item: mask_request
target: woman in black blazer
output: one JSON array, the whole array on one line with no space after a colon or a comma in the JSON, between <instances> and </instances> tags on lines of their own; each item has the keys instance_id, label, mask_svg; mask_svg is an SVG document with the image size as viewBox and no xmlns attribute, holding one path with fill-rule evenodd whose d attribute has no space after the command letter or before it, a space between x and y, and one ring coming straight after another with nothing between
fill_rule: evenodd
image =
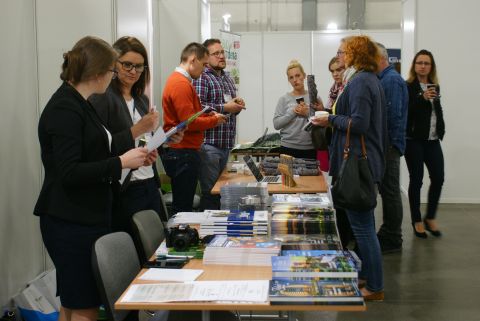
<instances>
[{"instance_id":1,"label":"woman in black blazer","mask_svg":"<svg viewBox=\"0 0 480 321\"><path fill-rule=\"evenodd\" d=\"M44 109L39 121L38 132L41 150L41 156L46 176L33 214L40 216L40 225L43 240L56 269L57 277L57 289L61 302L60 320L74 321L79 319L96 320L100 300L91 268L91 253L94 242L101 236L110 232L112 200L112 188L120 178L122 169L137 168L143 164L147 156L146 148L131 149L119 157L111 146L112 138L87 100L90 95L104 92L116 73L114 66L117 54L107 42L94 37L85 37L78 41L70 52L65 53L60 77L64 82L51 98Z\"/></svg>"},{"instance_id":2,"label":"woman in black blazer","mask_svg":"<svg viewBox=\"0 0 480 321\"><path fill-rule=\"evenodd\" d=\"M149 100L145 93L145 89L149 82L150 77L147 52L144 46L137 38L126 36L117 40L113 45L119 56L116 65L118 72L118 77L112 81L104 95L94 95L89 99L100 117L114 137L115 146L120 152L140 145L140 139L144 138L148 139L157 128L159 124L159 115L155 108L151 108ZM119 214L114 216L113 229L121 231L125 231L132 235L132 215L139 211L152 209L160 215L164 212L161 205L159 190L160 182L155 164L158 155L155 149L151 154L149 162L131 173L129 178L123 184L120 192L115 201L115 210ZM175 142L179 142L183 136L183 132L173 136ZM161 217L162 221L168 220L165 212Z\"/></svg>"},{"instance_id":3,"label":"woman in black blazer","mask_svg":"<svg viewBox=\"0 0 480 321\"><path fill-rule=\"evenodd\" d=\"M407 83L409 94L409 102L407 126L405 158L409 172L410 180L408 192L412 223L414 234L418 237L427 238L426 230L436 237L442 236L435 219L444 180L444 158L440 143L445 133L445 126L440 98L440 89L437 76L435 61L431 52L422 49L414 57ZM428 170L431 182L428 194L428 202L426 215L422 222L420 210L420 194L424 173L424 163Z\"/></svg>"}]
</instances>

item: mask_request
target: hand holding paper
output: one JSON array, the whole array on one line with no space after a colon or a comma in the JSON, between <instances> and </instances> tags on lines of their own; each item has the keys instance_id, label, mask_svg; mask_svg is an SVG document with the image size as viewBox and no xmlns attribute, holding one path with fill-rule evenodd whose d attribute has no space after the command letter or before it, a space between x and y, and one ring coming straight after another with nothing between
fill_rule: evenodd
<instances>
[{"instance_id":1,"label":"hand holding paper","mask_svg":"<svg viewBox=\"0 0 480 321\"><path fill-rule=\"evenodd\" d=\"M147 144L147 148L149 152L157 148L162 144L168 139L174 135L181 132L187 128L187 126L202 114L209 111L212 107L206 106L200 111L194 114L186 120L179 123L177 126L173 127L165 133L161 127L159 127ZM177 140L181 137L178 136L171 140ZM183 133L181 136L183 140Z\"/></svg>"}]
</instances>

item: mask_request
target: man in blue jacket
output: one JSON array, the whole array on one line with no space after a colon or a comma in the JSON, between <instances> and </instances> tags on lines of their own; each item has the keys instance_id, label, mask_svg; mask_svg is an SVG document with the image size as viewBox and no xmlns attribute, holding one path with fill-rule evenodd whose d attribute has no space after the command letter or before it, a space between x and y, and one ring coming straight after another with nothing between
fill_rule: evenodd
<instances>
[{"instance_id":1,"label":"man in blue jacket","mask_svg":"<svg viewBox=\"0 0 480 321\"><path fill-rule=\"evenodd\" d=\"M401 76L389 62L387 50L382 44L377 43L381 53L382 59L379 65L379 72L378 76L385 93L387 110L388 148L386 154L386 165L385 172L380 189L383 211L383 223L377 234L381 248L383 254L401 251L402 247L402 233L401 228L403 216L403 212L399 181L400 171L400 157L404 154L405 148L405 137L408 106L408 92L406 84Z\"/></svg>"}]
</instances>

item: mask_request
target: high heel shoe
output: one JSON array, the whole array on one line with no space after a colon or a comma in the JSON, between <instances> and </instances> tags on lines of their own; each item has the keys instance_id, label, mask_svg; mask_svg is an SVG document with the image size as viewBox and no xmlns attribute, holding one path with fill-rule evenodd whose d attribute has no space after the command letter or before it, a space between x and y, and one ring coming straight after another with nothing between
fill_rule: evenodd
<instances>
[{"instance_id":1,"label":"high heel shoe","mask_svg":"<svg viewBox=\"0 0 480 321\"><path fill-rule=\"evenodd\" d=\"M426 232L418 232L415 227L415 223L412 223L413 230L416 237L422 238L425 239L428 237Z\"/></svg>"},{"instance_id":2,"label":"high heel shoe","mask_svg":"<svg viewBox=\"0 0 480 321\"><path fill-rule=\"evenodd\" d=\"M433 236L437 237L441 237L442 235L442 233L438 230L432 230L429 225L426 219L423 220L423 221L425 229L430 232Z\"/></svg>"}]
</instances>

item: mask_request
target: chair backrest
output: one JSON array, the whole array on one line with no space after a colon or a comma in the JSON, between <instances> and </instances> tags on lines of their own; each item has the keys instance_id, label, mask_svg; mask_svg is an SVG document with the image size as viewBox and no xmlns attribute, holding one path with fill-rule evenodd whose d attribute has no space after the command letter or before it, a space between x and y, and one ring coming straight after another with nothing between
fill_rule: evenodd
<instances>
[{"instance_id":1,"label":"chair backrest","mask_svg":"<svg viewBox=\"0 0 480 321\"><path fill-rule=\"evenodd\" d=\"M108 319L111 321L122 321L128 318L130 320L133 314L138 315L137 311L119 310L114 310L114 304L140 271L140 265L135 247L131 237L126 232L116 232L104 236L98 239L95 243L92 255L92 263L93 269L100 295L104 304Z\"/></svg>"},{"instance_id":2,"label":"chair backrest","mask_svg":"<svg viewBox=\"0 0 480 321\"><path fill-rule=\"evenodd\" d=\"M167 201L165 198L163 193L161 189L159 189L160 199L160 205L161 213L159 213L162 220L163 221L168 221L170 217L170 213L167 205Z\"/></svg>"},{"instance_id":3,"label":"chair backrest","mask_svg":"<svg viewBox=\"0 0 480 321\"><path fill-rule=\"evenodd\" d=\"M143 210L145 211L140 211L134 214L132 218L134 239L138 243L136 248L140 251L139 256L142 263L148 261L158 248L165 237L164 230L164 226L161 221L160 218L156 212L152 210Z\"/></svg>"}]
</instances>

